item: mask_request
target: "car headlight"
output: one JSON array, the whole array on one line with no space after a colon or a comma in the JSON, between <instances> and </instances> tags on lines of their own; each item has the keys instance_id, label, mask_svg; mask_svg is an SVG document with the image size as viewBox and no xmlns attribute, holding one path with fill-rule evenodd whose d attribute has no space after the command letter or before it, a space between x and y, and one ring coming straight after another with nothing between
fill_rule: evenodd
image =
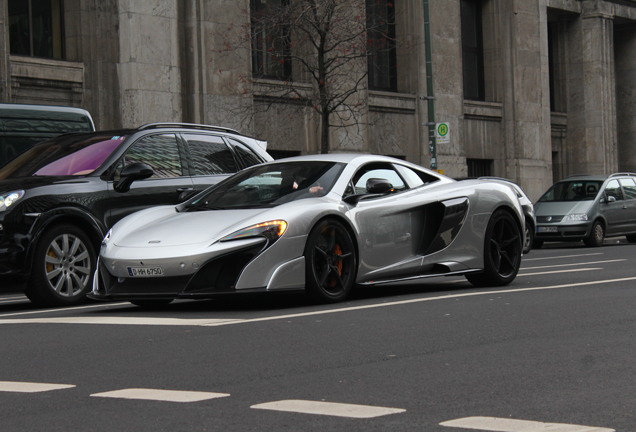
<instances>
[{"instance_id":1,"label":"car headlight","mask_svg":"<svg viewBox=\"0 0 636 432\"><path fill-rule=\"evenodd\" d=\"M6 194L0 195L0 211L4 211L8 209L12 205L24 196L25 190L19 190L17 191L13 191Z\"/></svg>"},{"instance_id":2,"label":"car headlight","mask_svg":"<svg viewBox=\"0 0 636 432\"><path fill-rule=\"evenodd\" d=\"M286 221L280 220L274 220L253 225L239 230L221 239L222 242L257 237L263 237L272 242L276 240L282 236L286 230L288 225Z\"/></svg>"},{"instance_id":3,"label":"car headlight","mask_svg":"<svg viewBox=\"0 0 636 432\"><path fill-rule=\"evenodd\" d=\"M575 213L577 214L572 214L566 215L563 219L563 221L587 221L588 219L588 215L584 213Z\"/></svg>"},{"instance_id":4,"label":"car headlight","mask_svg":"<svg viewBox=\"0 0 636 432\"><path fill-rule=\"evenodd\" d=\"M102 241L102 245L106 245L109 242L112 235L112 229L110 229L106 234L103 239Z\"/></svg>"}]
</instances>

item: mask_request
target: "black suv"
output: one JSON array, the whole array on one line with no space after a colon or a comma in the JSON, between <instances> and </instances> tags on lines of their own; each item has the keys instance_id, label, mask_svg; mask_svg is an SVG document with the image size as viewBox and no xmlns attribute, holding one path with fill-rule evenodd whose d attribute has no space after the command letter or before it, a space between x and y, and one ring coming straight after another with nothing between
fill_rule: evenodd
<instances>
[{"instance_id":1,"label":"black suv","mask_svg":"<svg viewBox=\"0 0 636 432\"><path fill-rule=\"evenodd\" d=\"M69 305L82 302L91 286L100 242L109 228L126 215L153 205L176 204L243 168L273 159L266 151L266 142L242 135L234 130L211 126L174 123L156 123L142 126L136 129L67 134L39 144L23 153L0 168L0 280L6 276L26 278L26 294L33 303L45 306Z\"/></svg>"}]
</instances>

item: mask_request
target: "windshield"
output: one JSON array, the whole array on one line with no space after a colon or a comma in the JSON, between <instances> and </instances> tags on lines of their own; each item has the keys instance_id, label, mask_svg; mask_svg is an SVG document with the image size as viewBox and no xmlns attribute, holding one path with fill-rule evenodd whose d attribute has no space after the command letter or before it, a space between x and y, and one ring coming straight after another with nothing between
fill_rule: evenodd
<instances>
[{"instance_id":1,"label":"windshield","mask_svg":"<svg viewBox=\"0 0 636 432\"><path fill-rule=\"evenodd\" d=\"M600 189L603 182L598 180L577 180L575 181L565 181L554 184L539 200L539 202L552 202L575 201L579 201L594 200L596 197Z\"/></svg>"},{"instance_id":2,"label":"windshield","mask_svg":"<svg viewBox=\"0 0 636 432\"><path fill-rule=\"evenodd\" d=\"M41 176L76 176L89 174L102 165L111 153L122 143L126 136L113 136L111 132L106 134L80 134L66 135L37 145L10 161L0 169L0 179L4 179L16 177Z\"/></svg>"},{"instance_id":3,"label":"windshield","mask_svg":"<svg viewBox=\"0 0 636 432\"><path fill-rule=\"evenodd\" d=\"M329 162L306 161L308 162L285 162L255 166L240 172L215 186L186 204L186 211L263 207L272 207L286 202L313 197L320 197L326 195L333 186L345 165Z\"/></svg>"}]
</instances>

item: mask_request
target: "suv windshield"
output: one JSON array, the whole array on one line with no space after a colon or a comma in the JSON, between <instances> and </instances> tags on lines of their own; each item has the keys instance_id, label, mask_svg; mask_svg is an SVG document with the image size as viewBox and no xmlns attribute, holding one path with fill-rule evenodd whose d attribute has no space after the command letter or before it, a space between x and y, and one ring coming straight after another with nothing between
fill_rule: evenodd
<instances>
[{"instance_id":1,"label":"suv windshield","mask_svg":"<svg viewBox=\"0 0 636 432\"><path fill-rule=\"evenodd\" d=\"M299 199L324 196L333 186L344 165L331 162L323 162L312 161L308 162L298 162L276 163L251 167L227 179L211 189L201 197L197 197L186 205L185 210L190 211L273 206Z\"/></svg>"},{"instance_id":2,"label":"suv windshield","mask_svg":"<svg viewBox=\"0 0 636 432\"><path fill-rule=\"evenodd\" d=\"M76 176L89 174L102 165L111 153L122 143L126 136L122 135L114 135L110 131L109 133L65 135L50 141L44 142L33 147L7 163L0 170L0 179L34 176Z\"/></svg>"},{"instance_id":3,"label":"suv windshield","mask_svg":"<svg viewBox=\"0 0 636 432\"><path fill-rule=\"evenodd\" d=\"M603 182L598 180L574 180L572 181L565 181L554 184L539 200L539 202L552 202L577 201L594 200L598 193Z\"/></svg>"}]
</instances>

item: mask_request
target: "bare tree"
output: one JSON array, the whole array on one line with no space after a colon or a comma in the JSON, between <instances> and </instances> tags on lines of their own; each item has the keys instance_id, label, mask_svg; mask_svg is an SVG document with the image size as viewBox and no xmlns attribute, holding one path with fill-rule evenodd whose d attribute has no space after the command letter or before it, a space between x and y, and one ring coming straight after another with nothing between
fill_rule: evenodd
<instances>
[{"instance_id":1,"label":"bare tree","mask_svg":"<svg viewBox=\"0 0 636 432\"><path fill-rule=\"evenodd\" d=\"M376 43L378 39L389 40L391 36L383 30L387 24L381 20L368 20L365 0L252 0L250 23L250 32L253 76L257 78L273 78L279 82L271 91L272 99L290 99L301 102L315 111L320 116L320 151L327 154L330 150L330 128L335 127L348 127L356 125L363 121L366 104L364 93L367 88L367 59L372 50L387 49L384 45ZM377 23L377 28L369 29L369 23Z\"/></svg>"}]
</instances>

